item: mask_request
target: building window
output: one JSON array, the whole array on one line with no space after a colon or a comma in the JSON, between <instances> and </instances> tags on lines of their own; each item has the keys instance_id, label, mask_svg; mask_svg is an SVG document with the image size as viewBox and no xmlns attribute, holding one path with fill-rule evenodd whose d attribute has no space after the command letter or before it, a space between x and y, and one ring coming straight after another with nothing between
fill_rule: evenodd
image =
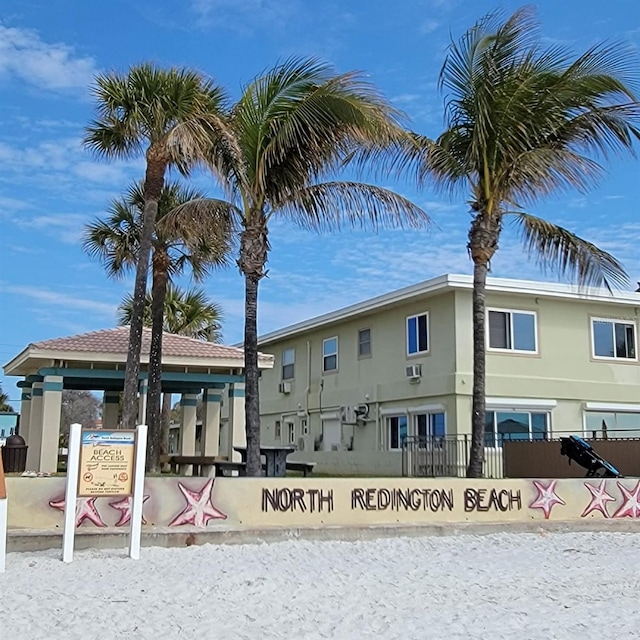
<instances>
[{"instance_id":1,"label":"building window","mask_svg":"<svg viewBox=\"0 0 640 640\"><path fill-rule=\"evenodd\" d=\"M358 330L358 358L367 357L371 356L371 331L369 328Z\"/></svg>"},{"instance_id":2,"label":"building window","mask_svg":"<svg viewBox=\"0 0 640 640\"><path fill-rule=\"evenodd\" d=\"M598 358L625 359L636 360L637 356L635 328L635 323L624 321L592 318L593 352L594 357Z\"/></svg>"},{"instance_id":3,"label":"building window","mask_svg":"<svg viewBox=\"0 0 640 640\"><path fill-rule=\"evenodd\" d=\"M425 313L408 317L406 321L407 339L407 355L414 355L428 352L429 348L428 335L428 313Z\"/></svg>"},{"instance_id":4,"label":"building window","mask_svg":"<svg viewBox=\"0 0 640 640\"><path fill-rule=\"evenodd\" d=\"M333 337L328 339L323 340L323 372L335 371L338 367L338 337Z\"/></svg>"},{"instance_id":5,"label":"building window","mask_svg":"<svg viewBox=\"0 0 640 640\"><path fill-rule=\"evenodd\" d=\"M286 425L287 425L288 441L289 444L294 444L296 436L295 431L295 423L293 422L287 422Z\"/></svg>"},{"instance_id":6,"label":"building window","mask_svg":"<svg viewBox=\"0 0 640 640\"><path fill-rule=\"evenodd\" d=\"M281 441L282 436L281 431L281 421L276 419L275 423L274 434L274 438L279 441Z\"/></svg>"},{"instance_id":7,"label":"building window","mask_svg":"<svg viewBox=\"0 0 640 640\"><path fill-rule=\"evenodd\" d=\"M445 415L443 412L436 413L415 414L415 426L416 434L420 440L425 440L439 438L443 438L445 435Z\"/></svg>"},{"instance_id":8,"label":"building window","mask_svg":"<svg viewBox=\"0 0 640 640\"><path fill-rule=\"evenodd\" d=\"M485 440L485 447L501 447L504 440L543 440L547 438L549 418L549 414L545 412L513 411L492 411L486 411Z\"/></svg>"},{"instance_id":9,"label":"building window","mask_svg":"<svg viewBox=\"0 0 640 640\"><path fill-rule=\"evenodd\" d=\"M387 418L388 432L388 449L401 449L408 435L408 429L407 416L403 415L404 416L395 416Z\"/></svg>"},{"instance_id":10,"label":"building window","mask_svg":"<svg viewBox=\"0 0 640 640\"><path fill-rule=\"evenodd\" d=\"M594 435L599 438L640 438L640 412L603 412L587 411L585 414L585 435L590 438Z\"/></svg>"},{"instance_id":11,"label":"building window","mask_svg":"<svg viewBox=\"0 0 640 640\"><path fill-rule=\"evenodd\" d=\"M536 327L536 312L521 311L489 310L488 312L488 345L490 349L518 352L537 352Z\"/></svg>"},{"instance_id":12,"label":"building window","mask_svg":"<svg viewBox=\"0 0 640 640\"><path fill-rule=\"evenodd\" d=\"M294 378L295 358L295 349L293 348L283 350L282 355L282 380L290 380Z\"/></svg>"},{"instance_id":13,"label":"building window","mask_svg":"<svg viewBox=\"0 0 640 640\"><path fill-rule=\"evenodd\" d=\"M301 426L301 431L302 435L307 435L309 431L308 426L308 419L304 418L300 420Z\"/></svg>"}]
</instances>

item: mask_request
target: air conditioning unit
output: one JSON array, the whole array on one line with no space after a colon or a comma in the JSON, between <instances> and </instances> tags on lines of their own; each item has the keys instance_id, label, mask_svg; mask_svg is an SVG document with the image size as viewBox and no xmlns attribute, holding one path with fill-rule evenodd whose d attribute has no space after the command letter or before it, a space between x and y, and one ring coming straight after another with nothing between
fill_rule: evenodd
<instances>
[{"instance_id":1,"label":"air conditioning unit","mask_svg":"<svg viewBox=\"0 0 640 640\"><path fill-rule=\"evenodd\" d=\"M280 382L278 388L279 393L288 394L291 392L291 383L289 382Z\"/></svg>"},{"instance_id":2,"label":"air conditioning unit","mask_svg":"<svg viewBox=\"0 0 640 640\"><path fill-rule=\"evenodd\" d=\"M406 377L412 381L416 381L420 379L422 374L421 364L415 364L406 366L405 373Z\"/></svg>"},{"instance_id":3,"label":"air conditioning unit","mask_svg":"<svg viewBox=\"0 0 640 640\"><path fill-rule=\"evenodd\" d=\"M340 422L343 424L353 425L357 424L358 415L357 406L349 405L340 407Z\"/></svg>"},{"instance_id":4,"label":"air conditioning unit","mask_svg":"<svg viewBox=\"0 0 640 640\"><path fill-rule=\"evenodd\" d=\"M314 443L313 438L309 435L305 435L307 436L302 436L298 437L296 442L298 451L302 451L313 452L314 450Z\"/></svg>"}]
</instances>

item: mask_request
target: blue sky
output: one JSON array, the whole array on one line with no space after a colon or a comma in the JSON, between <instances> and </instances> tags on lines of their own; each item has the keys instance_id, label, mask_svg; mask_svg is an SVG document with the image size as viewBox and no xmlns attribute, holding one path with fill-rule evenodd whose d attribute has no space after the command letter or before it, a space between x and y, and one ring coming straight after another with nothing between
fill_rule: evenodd
<instances>
[{"instance_id":1,"label":"blue sky","mask_svg":"<svg viewBox=\"0 0 640 640\"><path fill-rule=\"evenodd\" d=\"M415 131L436 136L442 128L442 97L436 91L437 75L451 36L458 37L482 15L499 7L509 13L522 3L479 0L395 0L323 0L113 0L101 3L64 0L4 0L0 12L0 221L3 235L0 253L0 361L6 362L30 342L114 326L117 304L132 287L131 279L113 283L106 278L100 265L84 255L79 242L84 223L103 214L108 203L143 173L142 160L109 163L93 158L81 148L82 131L94 112L88 89L95 72L125 69L141 61L198 68L237 95L241 86L267 68L292 55L321 57L341 71L364 70L394 104L408 113ZM417 192L408 183L386 183L430 211L437 225L429 232L351 232L319 236L277 222L272 228L269 276L260 287L259 326L263 333L302 319L447 272L471 273L465 247L469 218L463 197L452 201L428 190ZM609 163L607 177L588 194L569 193L550 198L531 210L573 230L613 252L624 263L633 281L640 280L640 213L640 161L626 158ZM634 1L544 0L537 4L544 40L580 51L603 39L624 40L640 61L640 9ZM225 309L225 342L234 343L242 337L243 283L235 268L213 274L203 286ZM549 279L522 252L515 237L506 233L493 266L493 276ZM2 378L4 389L16 400L15 378ZM197 184L215 194L214 185L201 175Z\"/></svg>"}]
</instances>

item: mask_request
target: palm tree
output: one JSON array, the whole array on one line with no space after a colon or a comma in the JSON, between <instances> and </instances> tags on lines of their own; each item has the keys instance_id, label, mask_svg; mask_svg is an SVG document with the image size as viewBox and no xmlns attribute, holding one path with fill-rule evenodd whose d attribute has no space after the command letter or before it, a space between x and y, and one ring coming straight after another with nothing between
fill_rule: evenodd
<instances>
[{"instance_id":1,"label":"palm tree","mask_svg":"<svg viewBox=\"0 0 640 640\"><path fill-rule=\"evenodd\" d=\"M203 199L203 194L173 181L163 187L158 203L158 217L155 231L152 236L152 291L148 298L154 302L144 308L142 320L152 327L149 367L149 383L147 409L147 420L149 431L147 468L154 472L159 466L160 457L160 435L162 352L162 335L165 318L165 298L170 280L189 267L196 279L201 279L211 267L224 265L231 248L230 244L231 232L224 222L218 220L207 237L187 248L181 240L179 227L171 232L164 230L160 223L165 216L177 207L190 201ZM135 267L140 248L145 204L142 184L136 184L130 187L125 197L112 203L106 219L98 219L86 226L84 240L85 251L103 262L110 277L118 277ZM133 322L135 307L135 294L130 300L129 324Z\"/></svg>"},{"instance_id":2,"label":"palm tree","mask_svg":"<svg viewBox=\"0 0 640 640\"><path fill-rule=\"evenodd\" d=\"M165 332L182 335L201 340L218 343L222 342L222 311L219 305L209 300L205 292L200 289L192 289L185 292L169 282L164 302L164 321L163 328ZM171 393L163 393L162 405L161 432L159 452L161 456L168 454L170 414L171 416ZM124 299L119 308L118 319L118 324L123 325L130 324L133 307L133 298L130 294ZM145 326L152 326L152 297L148 293L145 300L145 307L143 317Z\"/></svg>"},{"instance_id":3,"label":"palm tree","mask_svg":"<svg viewBox=\"0 0 640 640\"><path fill-rule=\"evenodd\" d=\"M611 255L567 230L523 211L524 207L562 188L588 189L603 170L594 157L607 158L613 151L633 151L633 142L639 138L640 106L627 84L633 63L626 50L610 45L595 46L573 60L571 53L557 46L545 50L539 46L535 16L530 8L523 8L502 23L494 14L483 18L456 43L451 45L440 75L440 88L448 92L446 107L447 128L434 142L422 138L402 162L417 162L419 180L430 177L446 192L468 189L472 219L468 235L468 250L474 265L473 308L474 378L472 408L472 445L467 476L481 477L484 454L485 404L485 285L491 259L497 250L503 225L507 218L519 227L526 251L536 256L540 264L553 269L563 276L573 276L582 286L620 286L627 280L623 267Z\"/></svg>"},{"instance_id":4,"label":"palm tree","mask_svg":"<svg viewBox=\"0 0 640 640\"><path fill-rule=\"evenodd\" d=\"M133 310L125 376L123 407L123 426L130 429L135 426L142 331L142 315L153 232L161 194L167 169L173 166L186 173L199 156L203 143L212 139L219 139L224 129L223 121L220 116L225 98L222 90L196 72L185 69L161 69L148 63L130 67L129 73L123 75L112 73L97 76L93 90L97 105L97 118L86 130L85 145L96 154L110 158L130 158L145 153L146 167L143 190L144 212L136 263Z\"/></svg>"},{"instance_id":5,"label":"palm tree","mask_svg":"<svg viewBox=\"0 0 640 640\"><path fill-rule=\"evenodd\" d=\"M232 108L228 120L235 144L212 145L208 159L210 168L226 191L228 201L217 205L239 216L241 224L239 266L245 280L245 409L247 444L247 475L261 474L257 333L258 282L264 277L269 249L268 226L273 217L278 216L306 228L317 230L336 229L343 223L377 226L382 224L420 226L428 221L427 214L408 200L388 190L368 184L344 181L324 181L336 170L355 157L360 148L382 148L406 134L398 124L400 116L359 73L337 74L328 66L312 59L289 59L246 86L238 102ZM194 238L207 234L207 218L192 210L190 217Z\"/></svg>"},{"instance_id":6,"label":"palm tree","mask_svg":"<svg viewBox=\"0 0 640 640\"><path fill-rule=\"evenodd\" d=\"M9 396L2 391L2 388L0 384L0 412L13 412L13 407L9 403Z\"/></svg>"},{"instance_id":7,"label":"palm tree","mask_svg":"<svg viewBox=\"0 0 640 640\"><path fill-rule=\"evenodd\" d=\"M164 302L164 315L163 332L181 335L209 342L222 343L222 321L223 315L220 305L209 300L205 291L201 289L191 289L186 291L169 282ZM133 296L128 294L119 306L117 320L119 325L125 326L130 324L133 307ZM152 327L152 295L146 294L143 321L145 326Z\"/></svg>"}]
</instances>

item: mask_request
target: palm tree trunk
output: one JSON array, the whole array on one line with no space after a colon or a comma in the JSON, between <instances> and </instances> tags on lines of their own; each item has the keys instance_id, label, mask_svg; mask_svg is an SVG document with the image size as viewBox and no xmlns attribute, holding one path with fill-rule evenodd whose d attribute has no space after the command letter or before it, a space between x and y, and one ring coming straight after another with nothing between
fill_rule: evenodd
<instances>
[{"instance_id":1,"label":"palm tree trunk","mask_svg":"<svg viewBox=\"0 0 640 640\"><path fill-rule=\"evenodd\" d=\"M485 419L486 356L485 343L485 297L486 279L488 268L486 262L474 262L474 271L472 309L473 327L473 379L472 402L472 435L467 477L472 478L482 478L484 459Z\"/></svg>"},{"instance_id":2,"label":"palm tree trunk","mask_svg":"<svg viewBox=\"0 0 640 640\"><path fill-rule=\"evenodd\" d=\"M245 374L245 423L247 446L247 465L246 469L247 475L253 477L262 475L260 448L259 384L257 318L257 307L259 279L248 275L245 279L245 321L244 344Z\"/></svg>"},{"instance_id":3,"label":"palm tree trunk","mask_svg":"<svg viewBox=\"0 0 640 640\"><path fill-rule=\"evenodd\" d=\"M264 214L260 211L252 211L244 221L245 228L241 235L239 266L245 276L245 321L244 344L245 374L245 425L247 445L247 475L253 477L262 475L260 448L260 423L258 349L257 320L258 287L260 279L264 277L264 267L266 263L268 251L267 224Z\"/></svg>"},{"instance_id":4,"label":"palm tree trunk","mask_svg":"<svg viewBox=\"0 0 640 640\"><path fill-rule=\"evenodd\" d=\"M143 327L143 318L147 278L152 241L158 207L158 201L163 187L166 164L165 159L154 159L150 149L147 153L147 163L144 188L145 206L136 269L128 349L125 373L122 422L125 429L133 429L136 425L138 409L137 402Z\"/></svg>"},{"instance_id":5,"label":"palm tree trunk","mask_svg":"<svg viewBox=\"0 0 640 640\"><path fill-rule=\"evenodd\" d=\"M162 401L161 420L161 431L160 452L161 456L169 454L169 438L171 414L172 393L164 393Z\"/></svg>"},{"instance_id":6,"label":"palm tree trunk","mask_svg":"<svg viewBox=\"0 0 640 640\"><path fill-rule=\"evenodd\" d=\"M481 478L483 473L485 443L486 383L486 306L485 302L486 280L490 261L498 247L498 240L501 227L501 219L499 215L492 215L485 211L480 211L473 220L469 234L468 248L474 263L474 273L472 307L473 343L473 372L471 444L467 474L468 478Z\"/></svg>"},{"instance_id":7,"label":"palm tree trunk","mask_svg":"<svg viewBox=\"0 0 640 640\"><path fill-rule=\"evenodd\" d=\"M153 267L152 284L152 303L151 307L152 323L151 343L149 361L149 379L147 405L148 440L147 445L147 471L154 473L160 472L161 439L162 353L162 344L164 320L164 307L168 282L168 264L169 258L165 252L156 248L152 260Z\"/></svg>"}]
</instances>

